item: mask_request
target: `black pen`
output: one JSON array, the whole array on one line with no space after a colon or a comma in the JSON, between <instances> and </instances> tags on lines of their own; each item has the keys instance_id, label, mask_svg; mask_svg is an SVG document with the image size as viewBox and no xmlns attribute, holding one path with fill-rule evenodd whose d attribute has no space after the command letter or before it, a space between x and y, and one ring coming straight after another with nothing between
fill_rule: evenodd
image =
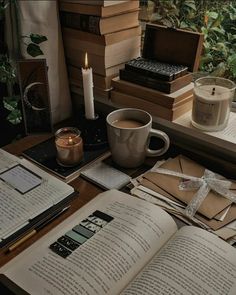
<instances>
[{"instance_id":1,"label":"black pen","mask_svg":"<svg viewBox=\"0 0 236 295\"><path fill-rule=\"evenodd\" d=\"M24 236L9 247L8 250L9 251L11 252L12 251L27 240L37 233L40 230L52 221L58 217L64 212L70 208L70 204L69 206L65 207L61 210L57 212L50 217L39 225L29 232Z\"/></svg>"}]
</instances>

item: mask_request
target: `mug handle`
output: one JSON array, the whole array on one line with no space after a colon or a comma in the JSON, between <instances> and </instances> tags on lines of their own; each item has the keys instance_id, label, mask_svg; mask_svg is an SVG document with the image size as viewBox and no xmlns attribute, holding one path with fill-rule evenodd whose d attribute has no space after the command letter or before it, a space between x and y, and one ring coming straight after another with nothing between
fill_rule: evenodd
<instances>
[{"instance_id":1,"label":"mug handle","mask_svg":"<svg viewBox=\"0 0 236 295\"><path fill-rule=\"evenodd\" d=\"M146 155L150 157L153 157L163 155L168 149L170 145L170 141L168 135L164 132L159 130L153 129L151 127L149 134L147 142L146 151ZM159 138L163 140L165 144L164 145L161 149L153 150L154 149L149 149L149 146L151 137L155 137Z\"/></svg>"}]
</instances>

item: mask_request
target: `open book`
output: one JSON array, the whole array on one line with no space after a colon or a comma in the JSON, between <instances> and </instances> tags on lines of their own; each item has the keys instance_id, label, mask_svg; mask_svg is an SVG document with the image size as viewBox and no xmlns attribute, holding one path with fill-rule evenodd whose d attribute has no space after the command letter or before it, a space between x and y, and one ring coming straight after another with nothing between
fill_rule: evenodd
<instances>
[{"instance_id":1,"label":"open book","mask_svg":"<svg viewBox=\"0 0 236 295\"><path fill-rule=\"evenodd\" d=\"M236 294L236 250L232 247L212 234L198 228L190 226L183 227L179 231L171 216L157 206L115 190L111 190L99 195L89 203L71 216L34 244L11 261L1 269L1 281L3 285L20 288L26 292L20 293L19 288L17 294L33 294L68 295L83 294L95 295L113 294L137 295L168 294L188 294L201 295ZM79 228L84 230L83 238L79 244L77 235ZM62 245L68 245L67 252L62 250L55 252L56 244L61 244L61 248L67 248ZM89 230L92 234L88 235Z\"/></svg>"},{"instance_id":2,"label":"open book","mask_svg":"<svg viewBox=\"0 0 236 295\"><path fill-rule=\"evenodd\" d=\"M25 159L21 159L0 149L0 251L4 251L14 242L27 234L33 229L40 227L57 214L58 214L68 206L68 203L74 195L74 188L39 168Z\"/></svg>"}]
</instances>

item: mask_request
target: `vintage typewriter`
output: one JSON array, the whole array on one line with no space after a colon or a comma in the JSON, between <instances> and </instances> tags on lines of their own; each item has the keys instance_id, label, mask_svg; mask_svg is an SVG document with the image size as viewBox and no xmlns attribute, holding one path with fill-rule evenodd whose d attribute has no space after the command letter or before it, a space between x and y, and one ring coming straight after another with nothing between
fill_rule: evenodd
<instances>
[{"instance_id":1,"label":"vintage typewriter","mask_svg":"<svg viewBox=\"0 0 236 295\"><path fill-rule=\"evenodd\" d=\"M188 69L189 68L183 65L173 64L161 62L151 59L147 59L140 57L129 61L125 64L125 70L134 72L139 73L146 77L152 78L165 81L172 81L186 74Z\"/></svg>"}]
</instances>

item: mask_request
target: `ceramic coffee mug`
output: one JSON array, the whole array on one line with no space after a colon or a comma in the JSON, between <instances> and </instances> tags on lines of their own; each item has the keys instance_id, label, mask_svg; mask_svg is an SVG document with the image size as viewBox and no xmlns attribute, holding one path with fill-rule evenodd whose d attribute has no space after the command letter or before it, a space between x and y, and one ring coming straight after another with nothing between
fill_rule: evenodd
<instances>
[{"instance_id":1,"label":"ceramic coffee mug","mask_svg":"<svg viewBox=\"0 0 236 295\"><path fill-rule=\"evenodd\" d=\"M170 142L167 134L159 130L152 129L152 118L150 114L142 110L133 108L126 108L124 109L119 109L114 111L109 114L106 119L108 140L112 156L113 161L121 167L130 168L138 167L140 165L144 162L146 156L159 156L165 153L169 147ZM163 140L164 144L162 148L157 150L153 150L149 148L150 138L153 137L157 137Z\"/></svg>"}]
</instances>

